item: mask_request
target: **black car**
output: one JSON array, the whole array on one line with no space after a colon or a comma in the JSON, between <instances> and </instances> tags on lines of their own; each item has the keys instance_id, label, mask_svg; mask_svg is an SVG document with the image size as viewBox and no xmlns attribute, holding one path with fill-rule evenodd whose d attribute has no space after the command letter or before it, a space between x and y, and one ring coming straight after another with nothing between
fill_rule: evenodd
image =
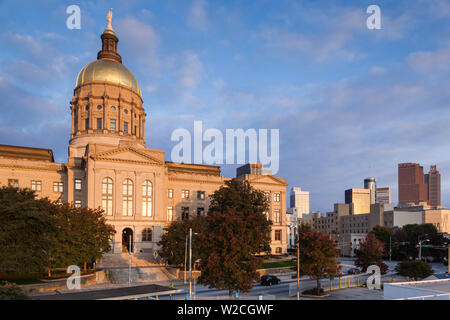
<instances>
[{"instance_id":1,"label":"black car","mask_svg":"<svg viewBox=\"0 0 450 320\"><path fill-rule=\"evenodd\" d=\"M282 281L280 279L275 276L267 275L265 275L261 277L261 285L269 286L278 284Z\"/></svg>"},{"instance_id":2,"label":"black car","mask_svg":"<svg viewBox=\"0 0 450 320\"><path fill-rule=\"evenodd\" d=\"M359 274L362 272L357 268L350 268L347 273L350 274Z\"/></svg>"}]
</instances>

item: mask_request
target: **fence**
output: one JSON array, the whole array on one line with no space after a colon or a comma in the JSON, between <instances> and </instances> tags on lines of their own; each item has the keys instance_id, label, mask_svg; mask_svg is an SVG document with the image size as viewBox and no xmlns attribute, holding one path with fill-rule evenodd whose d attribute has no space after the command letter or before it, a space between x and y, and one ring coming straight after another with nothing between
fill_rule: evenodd
<instances>
[{"instance_id":1,"label":"fence","mask_svg":"<svg viewBox=\"0 0 450 320\"><path fill-rule=\"evenodd\" d=\"M367 279L368 275L362 275L358 276L350 276L341 278L327 279L320 279L319 284L320 288L327 292L341 289L354 288L361 287L366 284ZM289 284L289 296L291 297L297 295L297 282ZM300 290L303 291L307 289L311 289L310 285L306 288L300 284Z\"/></svg>"}]
</instances>

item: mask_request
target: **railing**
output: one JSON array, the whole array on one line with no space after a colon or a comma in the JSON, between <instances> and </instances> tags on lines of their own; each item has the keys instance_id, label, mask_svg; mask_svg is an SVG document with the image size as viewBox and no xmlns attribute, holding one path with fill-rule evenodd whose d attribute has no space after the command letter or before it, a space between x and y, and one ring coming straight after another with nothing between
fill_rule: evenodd
<instances>
[{"instance_id":1,"label":"railing","mask_svg":"<svg viewBox=\"0 0 450 320\"><path fill-rule=\"evenodd\" d=\"M422 296L412 297L403 298L393 299L394 300L450 300L450 293L446 293L444 294L438 294Z\"/></svg>"},{"instance_id":2,"label":"railing","mask_svg":"<svg viewBox=\"0 0 450 320\"><path fill-rule=\"evenodd\" d=\"M367 276L361 275L356 277L354 276L348 276L344 278L336 278L332 280L330 279L321 279L319 282L320 289L322 289L326 292L343 289L354 288L361 287L366 284ZM291 283L289 286L289 297L297 295L297 283Z\"/></svg>"}]
</instances>

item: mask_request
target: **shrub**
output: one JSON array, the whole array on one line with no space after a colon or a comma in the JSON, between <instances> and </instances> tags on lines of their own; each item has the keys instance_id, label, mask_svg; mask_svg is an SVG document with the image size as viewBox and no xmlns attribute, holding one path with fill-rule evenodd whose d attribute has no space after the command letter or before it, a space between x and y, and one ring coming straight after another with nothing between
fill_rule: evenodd
<instances>
[{"instance_id":1,"label":"shrub","mask_svg":"<svg viewBox=\"0 0 450 320\"><path fill-rule=\"evenodd\" d=\"M431 275L435 272L430 265L423 261L417 260L411 261L404 261L398 264L395 269L399 274L403 276L412 278L416 280L422 279Z\"/></svg>"},{"instance_id":2,"label":"shrub","mask_svg":"<svg viewBox=\"0 0 450 320\"><path fill-rule=\"evenodd\" d=\"M1 284L0 282L0 300L25 300L29 299L29 298L20 287L15 284L6 282L2 282Z\"/></svg>"}]
</instances>

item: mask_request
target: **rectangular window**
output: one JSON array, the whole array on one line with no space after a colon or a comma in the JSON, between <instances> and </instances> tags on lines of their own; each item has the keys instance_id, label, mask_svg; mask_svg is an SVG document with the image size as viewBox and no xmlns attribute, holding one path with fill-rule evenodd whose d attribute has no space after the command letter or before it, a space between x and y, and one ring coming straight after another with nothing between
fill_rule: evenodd
<instances>
[{"instance_id":1,"label":"rectangular window","mask_svg":"<svg viewBox=\"0 0 450 320\"><path fill-rule=\"evenodd\" d=\"M115 119L111 119L110 122L110 130L113 132L117 131L116 130L116 121Z\"/></svg>"},{"instance_id":2,"label":"rectangular window","mask_svg":"<svg viewBox=\"0 0 450 320\"><path fill-rule=\"evenodd\" d=\"M182 190L182 194L181 195L182 199L189 199L189 190Z\"/></svg>"},{"instance_id":3,"label":"rectangular window","mask_svg":"<svg viewBox=\"0 0 450 320\"><path fill-rule=\"evenodd\" d=\"M275 233L275 241L281 241L281 230L276 230Z\"/></svg>"},{"instance_id":4,"label":"rectangular window","mask_svg":"<svg viewBox=\"0 0 450 320\"><path fill-rule=\"evenodd\" d=\"M103 121L102 120L104 119L100 118L97 118L97 128L98 130L102 130L102 123Z\"/></svg>"},{"instance_id":5,"label":"rectangular window","mask_svg":"<svg viewBox=\"0 0 450 320\"><path fill-rule=\"evenodd\" d=\"M31 181L31 188L33 191L37 191L38 192L42 191L42 182L40 181Z\"/></svg>"},{"instance_id":6,"label":"rectangular window","mask_svg":"<svg viewBox=\"0 0 450 320\"><path fill-rule=\"evenodd\" d=\"M75 200L74 205L76 208L80 208L81 206L81 200Z\"/></svg>"},{"instance_id":7,"label":"rectangular window","mask_svg":"<svg viewBox=\"0 0 450 320\"><path fill-rule=\"evenodd\" d=\"M53 184L53 188L54 192L57 192L62 193L64 190L64 186L63 182L54 182Z\"/></svg>"},{"instance_id":8,"label":"rectangular window","mask_svg":"<svg viewBox=\"0 0 450 320\"><path fill-rule=\"evenodd\" d=\"M167 221L171 221L169 222L173 221L173 207L168 207L167 216Z\"/></svg>"},{"instance_id":9,"label":"rectangular window","mask_svg":"<svg viewBox=\"0 0 450 320\"><path fill-rule=\"evenodd\" d=\"M280 202L280 193L274 193L274 202Z\"/></svg>"},{"instance_id":10,"label":"rectangular window","mask_svg":"<svg viewBox=\"0 0 450 320\"><path fill-rule=\"evenodd\" d=\"M124 133L128 133L128 122L124 122L124 127L123 131Z\"/></svg>"},{"instance_id":11,"label":"rectangular window","mask_svg":"<svg viewBox=\"0 0 450 320\"><path fill-rule=\"evenodd\" d=\"M75 179L75 190L80 191L82 190L82 183L81 179Z\"/></svg>"},{"instance_id":12,"label":"rectangular window","mask_svg":"<svg viewBox=\"0 0 450 320\"><path fill-rule=\"evenodd\" d=\"M266 201L270 201L270 192L266 192L264 193Z\"/></svg>"},{"instance_id":13,"label":"rectangular window","mask_svg":"<svg viewBox=\"0 0 450 320\"><path fill-rule=\"evenodd\" d=\"M85 119L85 130L88 130L89 128L89 118Z\"/></svg>"},{"instance_id":14,"label":"rectangular window","mask_svg":"<svg viewBox=\"0 0 450 320\"><path fill-rule=\"evenodd\" d=\"M200 200L205 200L205 191L198 191L197 194L197 199Z\"/></svg>"},{"instance_id":15,"label":"rectangular window","mask_svg":"<svg viewBox=\"0 0 450 320\"><path fill-rule=\"evenodd\" d=\"M168 189L168 198L173 199L173 189Z\"/></svg>"},{"instance_id":16,"label":"rectangular window","mask_svg":"<svg viewBox=\"0 0 450 320\"><path fill-rule=\"evenodd\" d=\"M274 221L275 223L280 224L281 222L280 210L274 210Z\"/></svg>"},{"instance_id":17,"label":"rectangular window","mask_svg":"<svg viewBox=\"0 0 450 320\"><path fill-rule=\"evenodd\" d=\"M182 209L182 217L181 215L182 220L188 220L189 218L189 207L184 207L180 208Z\"/></svg>"},{"instance_id":18,"label":"rectangular window","mask_svg":"<svg viewBox=\"0 0 450 320\"><path fill-rule=\"evenodd\" d=\"M8 186L11 187L15 188L19 188L19 181L16 179L8 179Z\"/></svg>"},{"instance_id":19,"label":"rectangular window","mask_svg":"<svg viewBox=\"0 0 450 320\"><path fill-rule=\"evenodd\" d=\"M202 207L198 207L200 208L197 208L197 216L203 216L205 211L206 210Z\"/></svg>"}]
</instances>

